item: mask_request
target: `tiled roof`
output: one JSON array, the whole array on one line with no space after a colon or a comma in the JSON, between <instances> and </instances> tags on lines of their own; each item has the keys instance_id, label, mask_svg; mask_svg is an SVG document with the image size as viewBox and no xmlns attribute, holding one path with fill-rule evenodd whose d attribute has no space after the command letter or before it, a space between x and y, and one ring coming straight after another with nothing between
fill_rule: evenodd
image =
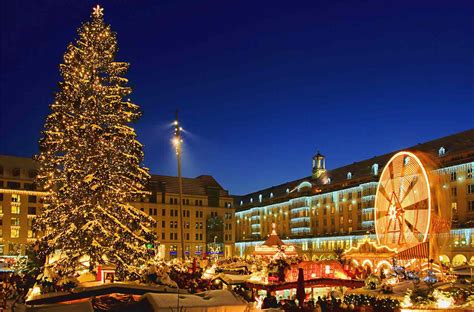
<instances>
[{"instance_id":1,"label":"tiled roof","mask_svg":"<svg viewBox=\"0 0 474 312\"><path fill-rule=\"evenodd\" d=\"M370 181L377 181L379 178L372 174L372 164L378 164L379 175L388 161L398 151L394 151L389 153L337 168L329 170L319 179L314 179L310 176L305 177L244 195L240 196L234 196L235 207L240 207L240 200L244 203L241 211L255 205L259 205L259 195L261 194L264 202L269 201L277 202L279 197L282 198L291 197L300 183L306 181L311 182L314 187L318 189L323 193L335 189L339 189ZM424 154L436 167L455 164L459 154L467 151L471 151L469 158L474 160L474 129L470 129L462 132L403 149L401 149ZM439 157L438 152L441 147L446 148L446 153L444 157ZM323 183L323 179L331 178L331 183L327 184ZM348 181L347 176L347 172L351 172L352 178ZM249 203L252 197L253 204ZM290 194L286 193L289 189ZM272 193L273 199L270 198Z\"/></svg>"},{"instance_id":2,"label":"tiled roof","mask_svg":"<svg viewBox=\"0 0 474 312\"><path fill-rule=\"evenodd\" d=\"M218 182L211 176L207 175L202 175L195 178L182 178L183 188L183 194L202 195L209 195L209 192L216 191L219 193L219 196L228 196L228 192L222 188ZM157 191L164 191L170 193L179 193L179 182L177 177L173 176L156 175L152 175L150 183L150 188Z\"/></svg>"}]
</instances>

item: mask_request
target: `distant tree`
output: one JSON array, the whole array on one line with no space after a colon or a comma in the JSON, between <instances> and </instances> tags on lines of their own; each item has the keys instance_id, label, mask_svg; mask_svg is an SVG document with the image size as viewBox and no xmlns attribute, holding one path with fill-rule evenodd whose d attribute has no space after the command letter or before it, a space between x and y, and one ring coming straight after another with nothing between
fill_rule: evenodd
<instances>
[{"instance_id":1,"label":"distant tree","mask_svg":"<svg viewBox=\"0 0 474 312\"><path fill-rule=\"evenodd\" d=\"M340 247L336 247L333 251L334 256L336 260L342 264L345 264L345 260L343 256L343 255L345 251L344 249Z\"/></svg>"}]
</instances>

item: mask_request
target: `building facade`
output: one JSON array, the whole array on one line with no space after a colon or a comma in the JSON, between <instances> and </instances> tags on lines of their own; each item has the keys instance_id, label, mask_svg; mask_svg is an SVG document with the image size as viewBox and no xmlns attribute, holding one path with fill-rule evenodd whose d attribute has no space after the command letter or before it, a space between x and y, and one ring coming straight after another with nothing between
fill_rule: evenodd
<instances>
[{"instance_id":1,"label":"building facade","mask_svg":"<svg viewBox=\"0 0 474 312\"><path fill-rule=\"evenodd\" d=\"M182 198L183 222L183 231L185 254L192 257L205 257L210 250L218 250L222 256L233 256L235 237L235 212L233 206L233 199L212 176L203 175L195 178L183 178L183 194ZM46 193L36 188L34 182L36 174L37 165L32 159L12 156L0 156L0 255L16 255L24 253L26 245L32 243L36 240L36 234L33 230L32 226L34 218L41 213L43 199ZM179 223L179 186L177 177L157 175L152 175L147 187L149 195L131 204L156 220L156 231L158 240L154 246L161 257L167 259L180 256L181 240L181 227Z\"/></svg>"},{"instance_id":2,"label":"building facade","mask_svg":"<svg viewBox=\"0 0 474 312\"><path fill-rule=\"evenodd\" d=\"M277 231L286 243L295 244L304 254L313 259L330 256L336 247L348 249L367 237L375 239L374 223L375 199L379 179L384 166L396 152L386 154L331 170L326 169L326 158L318 152L313 158L311 176L261 190L242 196L236 196L234 204L236 208L236 254L240 256L250 255L255 245L259 244L271 233L272 224L276 224ZM474 157L474 129L403 149L419 154L425 161L429 172L431 188L436 197L436 205L448 215L449 228L447 232L448 238L442 239L439 248L439 261L456 265L468 262L474 263L474 181L473 177Z\"/></svg>"}]
</instances>

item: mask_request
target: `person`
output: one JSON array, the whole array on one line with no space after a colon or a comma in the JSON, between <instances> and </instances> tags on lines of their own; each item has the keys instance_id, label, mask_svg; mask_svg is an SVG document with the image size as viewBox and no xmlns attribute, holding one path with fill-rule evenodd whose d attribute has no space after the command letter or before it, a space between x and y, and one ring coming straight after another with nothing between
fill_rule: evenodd
<instances>
[{"instance_id":1,"label":"person","mask_svg":"<svg viewBox=\"0 0 474 312\"><path fill-rule=\"evenodd\" d=\"M262 306L262 309L274 308L278 308L278 303L276 298L271 292L267 291L266 297L264 298Z\"/></svg>"}]
</instances>

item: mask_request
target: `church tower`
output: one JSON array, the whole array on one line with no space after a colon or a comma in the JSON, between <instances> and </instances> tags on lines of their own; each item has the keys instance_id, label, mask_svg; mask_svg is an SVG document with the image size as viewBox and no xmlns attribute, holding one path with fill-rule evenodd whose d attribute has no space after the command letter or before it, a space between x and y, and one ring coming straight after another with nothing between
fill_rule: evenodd
<instances>
[{"instance_id":1,"label":"church tower","mask_svg":"<svg viewBox=\"0 0 474 312\"><path fill-rule=\"evenodd\" d=\"M312 164L312 175L313 179L317 179L321 177L326 171L325 164L325 158L318 150L318 152L314 157L313 155Z\"/></svg>"}]
</instances>

